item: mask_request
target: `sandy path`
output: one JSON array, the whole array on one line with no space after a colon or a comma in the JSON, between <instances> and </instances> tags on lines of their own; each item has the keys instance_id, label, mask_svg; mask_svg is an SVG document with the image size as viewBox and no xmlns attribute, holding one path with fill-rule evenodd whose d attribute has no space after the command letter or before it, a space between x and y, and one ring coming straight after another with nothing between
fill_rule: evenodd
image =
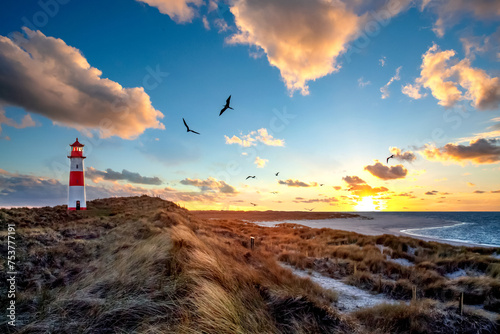
<instances>
[{"instance_id":1,"label":"sandy path","mask_svg":"<svg viewBox=\"0 0 500 334\"><path fill-rule=\"evenodd\" d=\"M330 289L334 291L338 294L338 301L334 306L342 312L350 312L361 308L368 307L383 303L396 303L399 302L382 294L372 294L366 291L350 285L346 284L341 281L322 275L314 271L312 271L310 275L307 271L296 269L289 265L281 263L283 267L291 270L296 275L302 277L309 277L314 282L326 289Z\"/></svg>"}]
</instances>

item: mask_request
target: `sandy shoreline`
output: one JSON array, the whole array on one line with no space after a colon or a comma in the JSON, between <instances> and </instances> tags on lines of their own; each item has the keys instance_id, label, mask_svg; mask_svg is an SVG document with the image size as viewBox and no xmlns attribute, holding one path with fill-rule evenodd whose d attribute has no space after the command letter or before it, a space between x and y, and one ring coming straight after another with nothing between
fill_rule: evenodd
<instances>
[{"instance_id":1,"label":"sandy shoreline","mask_svg":"<svg viewBox=\"0 0 500 334\"><path fill-rule=\"evenodd\" d=\"M424 236L416 235L407 230L437 227L441 227L455 225L452 223L437 219L418 217L413 217L383 213L361 213L362 216L367 217L372 219L361 219L357 217L337 219L307 220L284 220L287 222L304 225L315 228L328 228L354 232L366 235L374 235L391 234L399 236L406 236L427 241L432 241L459 246L478 247L495 247L495 246L473 243L435 238ZM266 226L272 226L280 222L278 221L269 221L267 222L258 222L258 224Z\"/></svg>"},{"instance_id":2,"label":"sandy shoreline","mask_svg":"<svg viewBox=\"0 0 500 334\"><path fill-rule=\"evenodd\" d=\"M496 247L496 246L452 240L448 240L412 234L412 229L418 229L451 226L456 224L441 219L412 216L402 214L385 212L315 212L293 211L190 211L196 216L203 219L238 220L252 222L264 226L273 226L276 224L286 222L308 226L314 228L327 228L348 231L366 235L375 235L390 234L400 236L406 236L427 241L431 241L449 244L457 246L480 247Z\"/></svg>"}]
</instances>

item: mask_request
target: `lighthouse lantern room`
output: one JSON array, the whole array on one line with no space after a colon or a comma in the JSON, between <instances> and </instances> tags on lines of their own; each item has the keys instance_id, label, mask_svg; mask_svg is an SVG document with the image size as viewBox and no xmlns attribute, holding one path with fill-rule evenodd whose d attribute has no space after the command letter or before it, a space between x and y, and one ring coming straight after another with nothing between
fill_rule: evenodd
<instances>
[{"instance_id":1,"label":"lighthouse lantern room","mask_svg":"<svg viewBox=\"0 0 500 334\"><path fill-rule=\"evenodd\" d=\"M68 157L70 160L70 175L69 179L68 202L68 210L86 210L86 197L84 175L84 159L86 158L83 154L83 149L84 145L80 143L76 137L76 141L70 145L71 149L71 153Z\"/></svg>"}]
</instances>

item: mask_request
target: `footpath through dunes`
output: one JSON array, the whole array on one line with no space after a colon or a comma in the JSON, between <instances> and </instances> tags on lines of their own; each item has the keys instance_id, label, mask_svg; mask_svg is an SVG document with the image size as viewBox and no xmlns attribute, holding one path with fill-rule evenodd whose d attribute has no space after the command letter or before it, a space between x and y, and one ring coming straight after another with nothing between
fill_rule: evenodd
<instances>
[{"instance_id":1,"label":"footpath through dunes","mask_svg":"<svg viewBox=\"0 0 500 334\"><path fill-rule=\"evenodd\" d=\"M460 332L465 333L498 333L498 319L490 319L480 311L465 310L461 317L457 312L456 298L462 290L466 292L466 303L479 304L497 313L500 302L500 260L492 256L495 249L468 249L391 236L368 237L348 232L309 228L291 224L270 228L239 220L197 216L169 201L144 196L138 197L102 199L88 202L88 212L67 212L63 206L32 209L0 209L1 226L12 223L16 224L17 252L17 287L16 312L18 333L396 333ZM334 290L325 289L307 278L301 278L279 264L279 260L301 269L318 271L325 275L342 279L367 291L380 289L398 299L409 300L408 291L414 284L419 287L419 300L410 304L379 305L349 313L342 313L335 308L337 296ZM443 276L460 268L467 272L474 270L480 276L449 279ZM384 257L390 252L391 258L405 258L415 265L403 266ZM6 287L0 284L0 308L7 308ZM14 332L2 318L0 332ZM6 282L5 260L2 256L1 282ZM6 253L6 233L0 234L2 249ZM255 248L251 249L250 236L255 237Z\"/></svg>"}]
</instances>

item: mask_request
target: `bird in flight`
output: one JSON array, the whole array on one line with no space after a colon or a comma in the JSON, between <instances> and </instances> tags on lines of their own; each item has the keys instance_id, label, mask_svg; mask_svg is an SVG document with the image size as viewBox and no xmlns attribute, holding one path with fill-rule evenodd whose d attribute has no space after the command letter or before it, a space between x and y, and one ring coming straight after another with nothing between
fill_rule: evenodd
<instances>
[{"instance_id":1,"label":"bird in flight","mask_svg":"<svg viewBox=\"0 0 500 334\"><path fill-rule=\"evenodd\" d=\"M277 176L279 175L279 172L278 172L274 175Z\"/></svg>"},{"instance_id":2,"label":"bird in flight","mask_svg":"<svg viewBox=\"0 0 500 334\"><path fill-rule=\"evenodd\" d=\"M386 159L386 163L388 163L389 159L394 158L394 155L392 155Z\"/></svg>"},{"instance_id":3,"label":"bird in flight","mask_svg":"<svg viewBox=\"0 0 500 334\"><path fill-rule=\"evenodd\" d=\"M192 132L199 135L201 134L195 131L191 130L184 119L183 117L183 120L184 124L187 129L187 132Z\"/></svg>"},{"instance_id":4,"label":"bird in flight","mask_svg":"<svg viewBox=\"0 0 500 334\"><path fill-rule=\"evenodd\" d=\"M323 186L325 184L320 184L320 186Z\"/></svg>"},{"instance_id":5,"label":"bird in flight","mask_svg":"<svg viewBox=\"0 0 500 334\"><path fill-rule=\"evenodd\" d=\"M228 105L230 105L231 95L227 98L226 103L223 108L220 112L219 116L223 114L222 113L228 109L230 109L235 110Z\"/></svg>"},{"instance_id":6,"label":"bird in flight","mask_svg":"<svg viewBox=\"0 0 500 334\"><path fill-rule=\"evenodd\" d=\"M255 180L256 176L248 176L247 175L246 180L250 178L254 178Z\"/></svg>"},{"instance_id":7,"label":"bird in flight","mask_svg":"<svg viewBox=\"0 0 500 334\"><path fill-rule=\"evenodd\" d=\"M258 205L254 203L250 203L251 205L256 206Z\"/></svg>"},{"instance_id":8,"label":"bird in flight","mask_svg":"<svg viewBox=\"0 0 500 334\"><path fill-rule=\"evenodd\" d=\"M270 193L274 194L278 194L278 192L274 191Z\"/></svg>"},{"instance_id":9,"label":"bird in flight","mask_svg":"<svg viewBox=\"0 0 500 334\"><path fill-rule=\"evenodd\" d=\"M309 209L307 208L304 209L307 210L311 212L315 209L313 208Z\"/></svg>"}]
</instances>

